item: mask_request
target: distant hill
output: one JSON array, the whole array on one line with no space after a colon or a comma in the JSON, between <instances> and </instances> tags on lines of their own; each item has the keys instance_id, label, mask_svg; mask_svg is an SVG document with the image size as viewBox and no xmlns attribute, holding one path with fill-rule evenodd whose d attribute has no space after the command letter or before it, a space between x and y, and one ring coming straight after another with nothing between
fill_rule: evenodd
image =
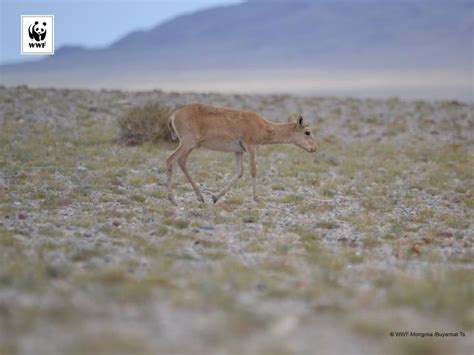
<instances>
[{"instance_id":1,"label":"distant hill","mask_svg":"<svg viewBox=\"0 0 474 355\"><path fill-rule=\"evenodd\" d=\"M26 81L47 83L48 79L61 78L66 82L79 83L97 80L100 74L104 82L114 82L114 77L131 78L148 73L191 71L245 71L310 69L315 70L414 70L418 69L471 70L473 63L474 1L440 0L333 0L283 1L252 0L238 5L218 7L177 17L146 31L133 32L104 48L94 50L77 47L64 47L57 50L55 55L37 62L5 65L0 67L3 79L7 83Z\"/></svg>"}]
</instances>

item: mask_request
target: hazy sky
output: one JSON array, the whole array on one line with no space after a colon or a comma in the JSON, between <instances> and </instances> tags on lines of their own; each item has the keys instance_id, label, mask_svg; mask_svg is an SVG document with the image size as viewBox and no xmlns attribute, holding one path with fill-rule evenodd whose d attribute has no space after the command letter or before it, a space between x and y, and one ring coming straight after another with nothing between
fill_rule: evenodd
<instances>
[{"instance_id":1,"label":"hazy sky","mask_svg":"<svg viewBox=\"0 0 474 355\"><path fill-rule=\"evenodd\" d=\"M41 56L21 56L20 51L20 15L55 15L55 50L64 45L84 45L90 47L105 46L133 30L142 29L148 29L163 21L184 13L188 13L205 8L242 2L242 0L59 0L53 1L31 0L0 0L0 63L39 59Z\"/></svg>"}]
</instances>

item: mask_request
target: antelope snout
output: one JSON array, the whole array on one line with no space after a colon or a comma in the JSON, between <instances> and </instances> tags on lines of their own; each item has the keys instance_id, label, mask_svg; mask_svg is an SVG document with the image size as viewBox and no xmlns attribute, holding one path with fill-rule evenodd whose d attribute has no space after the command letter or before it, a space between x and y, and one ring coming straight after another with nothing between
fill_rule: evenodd
<instances>
[{"instance_id":1,"label":"antelope snout","mask_svg":"<svg viewBox=\"0 0 474 355\"><path fill-rule=\"evenodd\" d=\"M315 144L313 145L311 145L307 150L308 152L313 153L317 151L318 150L318 146Z\"/></svg>"}]
</instances>

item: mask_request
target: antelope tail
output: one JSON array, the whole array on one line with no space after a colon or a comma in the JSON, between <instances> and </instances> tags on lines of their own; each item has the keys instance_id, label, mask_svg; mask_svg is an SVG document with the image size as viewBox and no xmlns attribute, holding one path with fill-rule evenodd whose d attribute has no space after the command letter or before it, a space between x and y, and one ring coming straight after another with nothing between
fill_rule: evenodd
<instances>
[{"instance_id":1,"label":"antelope tail","mask_svg":"<svg viewBox=\"0 0 474 355\"><path fill-rule=\"evenodd\" d=\"M178 137L175 130L173 126L174 113L169 117L168 122L168 128L170 131L171 135L171 139L174 141L175 141L179 138Z\"/></svg>"}]
</instances>

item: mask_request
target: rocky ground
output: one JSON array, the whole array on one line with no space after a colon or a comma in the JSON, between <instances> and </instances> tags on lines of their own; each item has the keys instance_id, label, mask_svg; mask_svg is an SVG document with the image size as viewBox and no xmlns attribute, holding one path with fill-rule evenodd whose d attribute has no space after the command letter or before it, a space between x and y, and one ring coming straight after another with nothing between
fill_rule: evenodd
<instances>
[{"instance_id":1,"label":"rocky ground","mask_svg":"<svg viewBox=\"0 0 474 355\"><path fill-rule=\"evenodd\" d=\"M0 354L248 354L471 354L473 350L474 304L474 130L473 105L454 101L434 102L309 97L106 91L12 88L0 87ZM131 107L155 100L170 106L198 102L255 111L271 120L284 121L290 112L302 113L320 140L321 150L313 155L291 146L260 146L258 153L258 185L262 202L253 203L247 165L244 177L216 206L211 203L210 193L219 189L233 173L234 155L201 150L191 154L188 167L205 192L206 204L199 203L181 172L176 177L177 208L168 203L165 193L165 160L175 144L123 147L112 143L118 134L117 119ZM396 331L433 332L433 337L390 337ZM436 337L434 332L458 332L458 336Z\"/></svg>"}]
</instances>

